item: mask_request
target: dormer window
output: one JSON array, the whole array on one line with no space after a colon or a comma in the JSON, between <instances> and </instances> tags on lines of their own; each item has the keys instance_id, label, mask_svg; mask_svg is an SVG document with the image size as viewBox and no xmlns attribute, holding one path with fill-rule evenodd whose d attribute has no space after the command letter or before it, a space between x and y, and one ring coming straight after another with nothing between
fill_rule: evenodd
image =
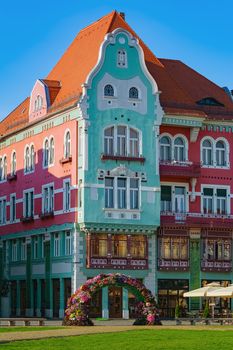
<instances>
[{"instance_id":1,"label":"dormer window","mask_svg":"<svg viewBox=\"0 0 233 350\"><path fill-rule=\"evenodd\" d=\"M207 98L204 98L196 102L198 105L209 106L220 106L224 107L224 104L221 103L214 98L210 97L205 97Z\"/></svg>"},{"instance_id":2,"label":"dormer window","mask_svg":"<svg viewBox=\"0 0 233 350\"><path fill-rule=\"evenodd\" d=\"M43 100L42 96L38 95L34 103L34 111L38 111L42 109L43 104Z\"/></svg>"},{"instance_id":3,"label":"dormer window","mask_svg":"<svg viewBox=\"0 0 233 350\"><path fill-rule=\"evenodd\" d=\"M104 87L104 96L107 97L114 97L114 89L112 85L108 84Z\"/></svg>"},{"instance_id":4,"label":"dormer window","mask_svg":"<svg viewBox=\"0 0 233 350\"><path fill-rule=\"evenodd\" d=\"M131 87L129 90L129 98L132 99L138 99L139 97L139 93L137 88L135 87Z\"/></svg>"},{"instance_id":5,"label":"dormer window","mask_svg":"<svg viewBox=\"0 0 233 350\"><path fill-rule=\"evenodd\" d=\"M117 55L117 66L122 68L126 68L127 66L127 54L125 50L118 50Z\"/></svg>"}]
</instances>

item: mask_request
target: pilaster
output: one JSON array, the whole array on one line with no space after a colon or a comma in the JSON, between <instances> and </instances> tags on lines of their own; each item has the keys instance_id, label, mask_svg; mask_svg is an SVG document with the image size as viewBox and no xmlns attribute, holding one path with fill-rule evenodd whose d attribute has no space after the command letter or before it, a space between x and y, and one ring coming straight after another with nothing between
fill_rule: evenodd
<instances>
[{"instance_id":1,"label":"pilaster","mask_svg":"<svg viewBox=\"0 0 233 350\"><path fill-rule=\"evenodd\" d=\"M128 298L128 290L126 288L122 288L122 307L123 305L122 310L122 315L123 319L129 319L129 315Z\"/></svg>"},{"instance_id":2,"label":"pilaster","mask_svg":"<svg viewBox=\"0 0 233 350\"><path fill-rule=\"evenodd\" d=\"M200 229L190 229L190 280L189 289L191 290L196 289L200 287ZM190 298L190 309L193 310L199 310L200 306L200 299L198 298Z\"/></svg>"},{"instance_id":3,"label":"pilaster","mask_svg":"<svg viewBox=\"0 0 233 350\"><path fill-rule=\"evenodd\" d=\"M26 316L31 317L33 316L33 294L32 275L32 256L31 241L31 237L27 237L26 239L27 251L26 274Z\"/></svg>"},{"instance_id":4,"label":"pilaster","mask_svg":"<svg viewBox=\"0 0 233 350\"><path fill-rule=\"evenodd\" d=\"M103 289L102 287L102 317L106 319L110 318L109 317L108 300L108 287L104 287Z\"/></svg>"}]
</instances>

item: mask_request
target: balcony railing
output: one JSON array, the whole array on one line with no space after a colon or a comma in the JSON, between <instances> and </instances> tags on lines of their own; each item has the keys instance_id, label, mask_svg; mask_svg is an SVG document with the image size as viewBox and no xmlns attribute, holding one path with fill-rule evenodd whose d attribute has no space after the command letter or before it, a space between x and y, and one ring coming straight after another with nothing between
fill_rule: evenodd
<instances>
[{"instance_id":1,"label":"balcony railing","mask_svg":"<svg viewBox=\"0 0 233 350\"><path fill-rule=\"evenodd\" d=\"M17 174L9 174L7 177L7 179L9 182L17 180Z\"/></svg>"},{"instance_id":2,"label":"balcony railing","mask_svg":"<svg viewBox=\"0 0 233 350\"><path fill-rule=\"evenodd\" d=\"M188 259L182 260L184 259L167 259L159 258L158 261L158 270L175 271L187 271L189 268L189 261Z\"/></svg>"},{"instance_id":3,"label":"balcony railing","mask_svg":"<svg viewBox=\"0 0 233 350\"><path fill-rule=\"evenodd\" d=\"M108 269L106 268L121 269L142 270L148 269L148 263L147 259L139 258L133 258L125 257L127 258L103 257L90 257L89 263L88 261L87 263L87 267L89 268Z\"/></svg>"},{"instance_id":4,"label":"balcony railing","mask_svg":"<svg viewBox=\"0 0 233 350\"><path fill-rule=\"evenodd\" d=\"M232 227L233 221L233 215L225 214L215 214L193 213L188 212L182 213L178 213L170 211L161 211L161 223L163 224L167 224L184 223L187 225L194 225L200 227L211 227L215 225L219 226L220 227L224 226L225 227Z\"/></svg>"},{"instance_id":5,"label":"balcony railing","mask_svg":"<svg viewBox=\"0 0 233 350\"><path fill-rule=\"evenodd\" d=\"M112 160L127 161L131 161L144 163L145 162L145 158L141 156L135 157L136 156L126 155L125 156L114 154L101 154L101 160Z\"/></svg>"},{"instance_id":6,"label":"balcony railing","mask_svg":"<svg viewBox=\"0 0 233 350\"><path fill-rule=\"evenodd\" d=\"M55 217L54 216L54 211L51 211L47 212L43 212L39 215L42 220L49 218Z\"/></svg>"},{"instance_id":7,"label":"balcony railing","mask_svg":"<svg viewBox=\"0 0 233 350\"><path fill-rule=\"evenodd\" d=\"M20 219L21 222L24 223L29 223L34 221L34 216L32 215L28 216L22 216Z\"/></svg>"},{"instance_id":8,"label":"balcony railing","mask_svg":"<svg viewBox=\"0 0 233 350\"><path fill-rule=\"evenodd\" d=\"M187 161L180 162L182 161L178 161L172 160L174 161L160 161L160 175L163 176L173 177L186 178L192 178L192 177L196 178L200 176L201 172L201 168L200 163L196 163Z\"/></svg>"},{"instance_id":9,"label":"balcony railing","mask_svg":"<svg viewBox=\"0 0 233 350\"><path fill-rule=\"evenodd\" d=\"M224 272L228 272L232 271L232 264L231 260L220 260L222 261L214 260L204 260L204 258L201 262L201 267L202 271L212 271L217 272L215 271Z\"/></svg>"}]
</instances>

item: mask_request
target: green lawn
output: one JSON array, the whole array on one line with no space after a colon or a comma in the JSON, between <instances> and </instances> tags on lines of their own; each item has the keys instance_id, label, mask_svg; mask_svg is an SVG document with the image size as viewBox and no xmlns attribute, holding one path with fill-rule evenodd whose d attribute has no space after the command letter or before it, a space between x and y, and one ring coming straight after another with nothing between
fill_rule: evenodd
<instances>
[{"instance_id":1,"label":"green lawn","mask_svg":"<svg viewBox=\"0 0 233 350\"><path fill-rule=\"evenodd\" d=\"M21 332L34 331L51 330L64 328L65 327L51 326L23 326L25 327L17 326L7 326L5 327L0 327L0 333L15 332Z\"/></svg>"},{"instance_id":2,"label":"green lawn","mask_svg":"<svg viewBox=\"0 0 233 350\"><path fill-rule=\"evenodd\" d=\"M91 349L98 350L149 350L153 349L160 350L233 350L233 331L226 330L222 331L214 330L171 330L167 329L149 330L139 330L116 333L110 333L91 335L74 336L61 338L53 338L41 340L27 341L19 341L0 345L3 349L39 350L43 349L50 350L54 349L59 350L87 350Z\"/></svg>"}]
</instances>

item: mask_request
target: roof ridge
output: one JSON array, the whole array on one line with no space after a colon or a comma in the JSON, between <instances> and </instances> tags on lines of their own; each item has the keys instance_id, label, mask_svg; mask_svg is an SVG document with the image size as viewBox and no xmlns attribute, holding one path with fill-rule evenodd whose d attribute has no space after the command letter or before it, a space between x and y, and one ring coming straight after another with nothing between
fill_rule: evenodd
<instances>
[{"instance_id":1,"label":"roof ridge","mask_svg":"<svg viewBox=\"0 0 233 350\"><path fill-rule=\"evenodd\" d=\"M113 18L114 18L114 17L117 12L118 11L114 10L113 11L104 16L103 16L97 20L96 20L90 24L80 30L76 37L84 31L95 25L99 22L107 18L108 16L109 18L112 14ZM112 24L112 21L111 22Z\"/></svg>"}]
</instances>

